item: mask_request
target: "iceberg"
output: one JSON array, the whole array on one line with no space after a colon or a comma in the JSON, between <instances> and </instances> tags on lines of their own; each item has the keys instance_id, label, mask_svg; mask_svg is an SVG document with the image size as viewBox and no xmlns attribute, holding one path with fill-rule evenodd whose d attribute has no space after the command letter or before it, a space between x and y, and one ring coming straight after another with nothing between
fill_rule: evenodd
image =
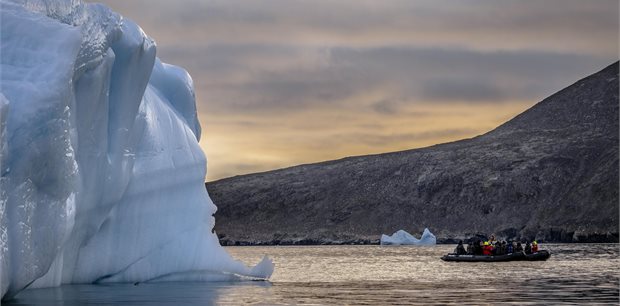
<instances>
[{"instance_id":1,"label":"iceberg","mask_svg":"<svg viewBox=\"0 0 620 306\"><path fill-rule=\"evenodd\" d=\"M7 299L26 288L56 286L67 283L136 282L171 280L216 280L246 277L268 279L275 267L268 257L252 268L235 260L220 246L213 230L216 207L205 190L206 158L198 144L201 132L197 116L192 79L184 69L160 62L156 55L156 44L133 22L113 12L102 4L83 3L78 0L0 0L0 287L2 299Z\"/></svg>"},{"instance_id":2,"label":"iceberg","mask_svg":"<svg viewBox=\"0 0 620 306\"><path fill-rule=\"evenodd\" d=\"M380 243L382 245L436 245L436 237L432 234L428 228L425 228L420 239L416 238L404 230L400 230L396 232L390 236L384 234L381 236Z\"/></svg>"}]
</instances>

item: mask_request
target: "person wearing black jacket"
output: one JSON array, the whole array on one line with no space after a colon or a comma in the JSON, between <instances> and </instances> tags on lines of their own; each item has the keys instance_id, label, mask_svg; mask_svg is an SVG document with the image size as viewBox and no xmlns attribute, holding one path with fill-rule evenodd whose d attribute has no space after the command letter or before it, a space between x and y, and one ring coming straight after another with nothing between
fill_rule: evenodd
<instances>
[{"instance_id":1,"label":"person wearing black jacket","mask_svg":"<svg viewBox=\"0 0 620 306\"><path fill-rule=\"evenodd\" d=\"M517 244L514 250L515 253L519 252L523 252L523 248L521 244L521 242L517 242Z\"/></svg>"},{"instance_id":2,"label":"person wearing black jacket","mask_svg":"<svg viewBox=\"0 0 620 306\"><path fill-rule=\"evenodd\" d=\"M525 254L530 254L532 253L532 249L530 243L528 242L526 242L525 250Z\"/></svg>"},{"instance_id":3,"label":"person wearing black jacket","mask_svg":"<svg viewBox=\"0 0 620 306\"><path fill-rule=\"evenodd\" d=\"M467 252L464 247L463 244L462 240L460 240L456 248L455 249L455 253L458 255L463 255L467 254Z\"/></svg>"}]
</instances>

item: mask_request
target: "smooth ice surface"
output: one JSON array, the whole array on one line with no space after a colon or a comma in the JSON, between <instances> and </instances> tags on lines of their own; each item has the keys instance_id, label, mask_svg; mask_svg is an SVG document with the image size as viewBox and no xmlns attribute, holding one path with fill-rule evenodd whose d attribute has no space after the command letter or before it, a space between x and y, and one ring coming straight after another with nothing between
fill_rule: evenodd
<instances>
[{"instance_id":1,"label":"smooth ice surface","mask_svg":"<svg viewBox=\"0 0 620 306\"><path fill-rule=\"evenodd\" d=\"M267 257L253 269L233 259L220 247L213 229L215 208L205 189L206 159L198 144L200 128L197 118L192 80L184 69L162 63L156 57L156 45L136 24L99 4L84 4L79 1L3 0L0 4L1 54L0 85L0 287L3 299L12 296L27 287L45 287L68 283L112 282L143 282L153 280L212 280L245 277L268 278L273 271L273 263Z\"/></svg>"},{"instance_id":2,"label":"smooth ice surface","mask_svg":"<svg viewBox=\"0 0 620 306\"><path fill-rule=\"evenodd\" d=\"M382 245L436 245L436 237L432 234L428 228L425 228L420 239L416 238L404 230L400 230L396 232L390 236L384 234L381 236L380 243Z\"/></svg>"}]
</instances>

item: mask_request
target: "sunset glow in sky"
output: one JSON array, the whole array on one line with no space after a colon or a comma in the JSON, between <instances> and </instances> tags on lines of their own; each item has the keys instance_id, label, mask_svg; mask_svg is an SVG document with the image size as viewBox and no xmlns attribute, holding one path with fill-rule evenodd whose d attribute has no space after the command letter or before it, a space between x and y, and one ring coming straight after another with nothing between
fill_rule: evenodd
<instances>
[{"instance_id":1,"label":"sunset glow in sky","mask_svg":"<svg viewBox=\"0 0 620 306\"><path fill-rule=\"evenodd\" d=\"M465 1L361 0L270 0L252 1L230 0L102 0L124 16L137 22L157 43L158 56L165 62L186 68L194 80L198 110L203 132L200 143L208 158L208 182L225 177L350 156L409 149L476 136L487 132L553 93L618 60L618 0Z\"/></svg>"}]
</instances>

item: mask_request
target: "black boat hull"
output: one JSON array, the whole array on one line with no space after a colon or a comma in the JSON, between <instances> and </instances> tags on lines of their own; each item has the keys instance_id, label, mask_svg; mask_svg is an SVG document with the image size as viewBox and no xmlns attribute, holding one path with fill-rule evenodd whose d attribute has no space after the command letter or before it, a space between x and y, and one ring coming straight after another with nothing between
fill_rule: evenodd
<instances>
[{"instance_id":1,"label":"black boat hull","mask_svg":"<svg viewBox=\"0 0 620 306\"><path fill-rule=\"evenodd\" d=\"M494 262L517 261L542 261L546 260L550 257L550 253L546 250L542 250L535 253L529 254L521 253L513 253L505 255L490 256L484 255L464 255L448 254L441 257L441 259L445 261L466 262Z\"/></svg>"}]
</instances>

